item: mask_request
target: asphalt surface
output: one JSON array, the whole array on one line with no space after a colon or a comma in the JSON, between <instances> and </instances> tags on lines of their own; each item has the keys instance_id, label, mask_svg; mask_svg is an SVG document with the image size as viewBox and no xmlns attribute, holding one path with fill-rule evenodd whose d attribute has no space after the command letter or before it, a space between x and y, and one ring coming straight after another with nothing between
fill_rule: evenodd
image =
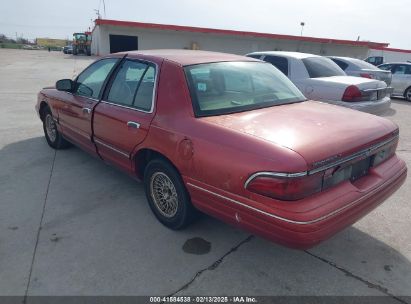
<instances>
[{"instance_id":1,"label":"asphalt surface","mask_svg":"<svg viewBox=\"0 0 411 304\"><path fill-rule=\"evenodd\" d=\"M66 295L257 295L382 295L394 303L410 302L405 296L411 296L411 188L410 177L400 190L379 207L360 221L314 249L303 251L287 249L205 216L185 230L176 232L167 229L154 218L146 202L142 185L120 172L76 148L56 152L49 148L43 136L42 126L34 110L37 92L44 86L52 85L58 79L72 77L92 61L91 57L66 55L55 52L12 50L0 49L0 296ZM400 125L400 142L398 152L411 169L411 104L396 98L387 117Z\"/></svg>"}]
</instances>

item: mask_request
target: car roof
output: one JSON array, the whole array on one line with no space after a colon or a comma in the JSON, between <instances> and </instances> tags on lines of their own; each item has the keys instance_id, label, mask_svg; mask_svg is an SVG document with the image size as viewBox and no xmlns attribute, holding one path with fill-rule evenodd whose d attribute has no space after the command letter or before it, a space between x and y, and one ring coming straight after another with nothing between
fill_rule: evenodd
<instances>
[{"instance_id":1,"label":"car roof","mask_svg":"<svg viewBox=\"0 0 411 304\"><path fill-rule=\"evenodd\" d=\"M320 57L322 56L306 53L297 52L281 51L265 51L261 52L255 52L247 54L248 55L267 55L280 56L290 58L302 59L310 57Z\"/></svg>"},{"instance_id":2,"label":"car roof","mask_svg":"<svg viewBox=\"0 0 411 304\"><path fill-rule=\"evenodd\" d=\"M339 56L326 56L329 58L341 59L342 60L350 61L354 59L355 60L361 60L361 59L349 57Z\"/></svg>"},{"instance_id":3,"label":"car roof","mask_svg":"<svg viewBox=\"0 0 411 304\"><path fill-rule=\"evenodd\" d=\"M182 66L192 65L196 64L217 62L238 61L258 61L258 60L248 57L237 55L217 52L194 50L163 49L156 50L150 50L132 51L120 53L115 54L127 54L128 57L133 58L141 58L150 59L148 58L159 60L159 59L171 61Z\"/></svg>"},{"instance_id":4,"label":"car roof","mask_svg":"<svg viewBox=\"0 0 411 304\"><path fill-rule=\"evenodd\" d=\"M380 65L396 64L399 65L397 64L404 65L411 65L411 63L409 62L386 62L388 63L384 63Z\"/></svg>"}]
</instances>

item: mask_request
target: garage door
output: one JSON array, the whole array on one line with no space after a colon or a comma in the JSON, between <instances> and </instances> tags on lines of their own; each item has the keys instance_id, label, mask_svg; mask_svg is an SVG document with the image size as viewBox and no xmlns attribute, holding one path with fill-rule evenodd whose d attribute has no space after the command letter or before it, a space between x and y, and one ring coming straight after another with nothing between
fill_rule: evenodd
<instances>
[{"instance_id":1,"label":"garage door","mask_svg":"<svg viewBox=\"0 0 411 304\"><path fill-rule=\"evenodd\" d=\"M116 35L109 35L110 41L110 53L122 52L125 51L138 50L138 37L136 36Z\"/></svg>"}]
</instances>

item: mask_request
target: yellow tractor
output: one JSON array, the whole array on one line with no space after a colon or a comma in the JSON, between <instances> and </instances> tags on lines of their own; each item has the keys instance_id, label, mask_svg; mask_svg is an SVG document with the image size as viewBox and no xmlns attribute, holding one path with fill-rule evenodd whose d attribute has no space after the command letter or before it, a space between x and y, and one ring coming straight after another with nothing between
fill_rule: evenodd
<instances>
[{"instance_id":1,"label":"yellow tractor","mask_svg":"<svg viewBox=\"0 0 411 304\"><path fill-rule=\"evenodd\" d=\"M73 36L73 44L72 42L73 50L73 55L77 55L81 53L86 54L84 55L90 56L91 54L91 33L89 32L85 32L83 33L74 33Z\"/></svg>"}]
</instances>

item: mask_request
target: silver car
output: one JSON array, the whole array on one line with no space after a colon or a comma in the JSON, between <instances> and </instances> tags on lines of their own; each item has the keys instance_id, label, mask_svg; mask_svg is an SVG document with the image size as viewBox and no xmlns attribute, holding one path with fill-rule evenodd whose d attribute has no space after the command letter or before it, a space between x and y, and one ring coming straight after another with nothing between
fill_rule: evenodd
<instances>
[{"instance_id":1,"label":"silver car","mask_svg":"<svg viewBox=\"0 0 411 304\"><path fill-rule=\"evenodd\" d=\"M391 85L394 89L392 95L393 96L402 97L406 98L407 101L411 101L411 63L405 62L401 62L399 63L388 63L377 66L381 69L393 72L392 73L392 80Z\"/></svg>"},{"instance_id":2,"label":"silver car","mask_svg":"<svg viewBox=\"0 0 411 304\"><path fill-rule=\"evenodd\" d=\"M335 63L331 59L317 55L295 52L266 51L268 52L256 52L246 55L247 56L266 61L273 65L287 76L308 99L316 100L375 114L382 114L390 108L391 101L390 96L391 88L388 88L386 83L380 80L349 76Z\"/></svg>"},{"instance_id":3,"label":"silver car","mask_svg":"<svg viewBox=\"0 0 411 304\"><path fill-rule=\"evenodd\" d=\"M380 80L386 82L388 86L391 84L392 79L392 75L391 71L387 70L383 70L369 63L362 60L353 58L347 57L327 56L332 60L342 69L343 69L346 74L352 76L361 77Z\"/></svg>"}]
</instances>

